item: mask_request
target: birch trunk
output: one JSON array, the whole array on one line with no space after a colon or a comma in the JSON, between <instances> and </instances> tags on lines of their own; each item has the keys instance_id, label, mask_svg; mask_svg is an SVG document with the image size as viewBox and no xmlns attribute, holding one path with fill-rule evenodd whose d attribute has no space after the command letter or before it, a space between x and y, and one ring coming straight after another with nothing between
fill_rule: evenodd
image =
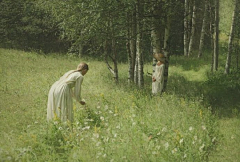
<instances>
[{"instance_id":1,"label":"birch trunk","mask_svg":"<svg viewBox=\"0 0 240 162\"><path fill-rule=\"evenodd\" d=\"M204 45L204 41L206 30L205 32L206 28L207 14L208 3L207 0L205 0L205 5L203 6L205 6L203 19L202 24L201 34L200 39L199 50L198 54L198 58L200 58L202 55Z\"/></svg>"},{"instance_id":2,"label":"birch trunk","mask_svg":"<svg viewBox=\"0 0 240 162\"><path fill-rule=\"evenodd\" d=\"M214 50L213 65L213 71L217 71L218 69L218 64L219 48L219 0L215 0L215 21L214 25L215 23L214 30Z\"/></svg>"},{"instance_id":3,"label":"birch trunk","mask_svg":"<svg viewBox=\"0 0 240 162\"><path fill-rule=\"evenodd\" d=\"M136 35L137 31L136 33L137 28L136 23L136 8L135 8L132 14L132 19L131 34L130 49L131 50L132 62L131 69L132 67L131 71L132 75L131 81L134 81L134 73L136 58Z\"/></svg>"},{"instance_id":4,"label":"birch trunk","mask_svg":"<svg viewBox=\"0 0 240 162\"><path fill-rule=\"evenodd\" d=\"M184 9L184 56L188 56L188 8L189 0L185 0Z\"/></svg>"},{"instance_id":5,"label":"birch trunk","mask_svg":"<svg viewBox=\"0 0 240 162\"><path fill-rule=\"evenodd\" d=\"M165 61L164 77L164 79L163 92L167 91L166 90L168 80L168 76L169 62L170 57L169 52L169 38L171 26L171 16L169 15L167 15L166 22L164 37L164 50L163 52L166 58ZM171 5L169 9L168 8L168 13L171 13Z\"/></svg>"},{"instance_id":6,"label":"birch trunk","mask_svg":"<svg viewBox=\"0 0 240 162\"><path fill-rule=\"evenodd\" d=\"M230 31L229 39L228 48L228 52L226 61L225 70L225 74L229 74L231 65L231 63L232 49L234 36L234 32L236 21L237 9L237 5L239 0L236 0L235 3L235 8L233 12L232 19L232 23Z\"/></svg>"},{"instance_id":7,"label":"birch trunk","mask_svg":"<svg viewBox=\"0 0 240 162\"><path fill-rule=\"evenodd\" d=\"M142 39L143 35L142 31L143 25L142 14L143 10L141 2L141 0L138 0L137 7L137 41L136 45L137 49L136 54L137 52L138 70L137 68L138 74L138 85L140 88L143 87L144 83L143 72L143 44Z\"/></svg>"},{"instance_id":8,"label":"birch trunk","mask_svg":"<svg viewBox=\"0 0 240 162\"><path fill-rule=\"evenodd\" d=\"M192 17L192 21L191 34L189 42L188 56L192 55L193 49L193 43L195 34L196 22L196 9L195 0L193 0L193 4Z\"/></svg>"}]
</instances>

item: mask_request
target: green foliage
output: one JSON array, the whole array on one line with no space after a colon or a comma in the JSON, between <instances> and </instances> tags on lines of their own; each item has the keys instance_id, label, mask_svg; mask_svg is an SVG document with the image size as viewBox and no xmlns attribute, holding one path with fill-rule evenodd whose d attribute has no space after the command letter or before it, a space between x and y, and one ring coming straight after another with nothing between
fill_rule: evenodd
<instances>
[{"instance_id":1,"label":"green foliage","mask_svg":"<svg viewBox=\"0 0 240 162\"><path fill-rule=\"evenodd\" d=\"M157 96L151 97L149 87L151 80L146 84L144 90L136 90L132 85L126 85L124 78L120 79L120 83L116 86L111 79L111 75L107 73L105 66L102 62L85 58L80 58L89 64L90 69L84 80L82 90L82 94L87 103L86 107L74 102L74 108L75 120L73 124L64 124L58 121L46 122L46 107L48 90L53 83L68 70L75 69L80 60L75 58L54 54L47 56L39 55L35 53L27 53L19 51L0 49L1 58L0 85L1 104L0 113L1 117L0 126L0 158L4 161L121 161L207 161L209 155L216 146L216 142L220 140L218 130L218 124L216 119L207 108L202 105L202 101L197 99L186 99L173 94L165 94L161 97ZM120 64L119 68L122 74L126 74L127 68L127 64ZM188 85L184 84L180 86L186 87Z\"/></svg>"},{"instance_id":2,"label":"green foliage","mask_svg":"<svg viewBox=\"0 0 240 162\"><path fill-rule=\"evenodd\" d=\"M217 109L220 109L221 114L219 115L226 116L234 116L239 114L233 113L232 112L232 108L228 106L231 105L236 108L237 112L240 111L240 106L239 108L240 100L239 102L240 88L240 75L239 71L232 72L231 74L227 75L222 72L224 71L220 71L218 72L213 74L209 74L208 76L208 80L203 83L203 88L204 86L203 92L205 95L205 99L214 109L214 111L220 111Z\"/></svg>"},{"instance_id":3,"label":"green foliage","mask_svg":"<svg viewBox=\"0 0 240 162\"><path fill-rule=\"evenodd\" d=\"M26 50L36 50L44 52L62 51L66 50L68 45L66 41L61 41L59 38L59 30L58 25L56 21L51 14L51 13L46 11L41 8L37 0L31 1L27 0L13 1L8 0L4 0L0 2L0 6L3 10L0 11L1 17L0 33L1 39L0 46L8 48L16 48Z\"/></svg>"}]
</instances>

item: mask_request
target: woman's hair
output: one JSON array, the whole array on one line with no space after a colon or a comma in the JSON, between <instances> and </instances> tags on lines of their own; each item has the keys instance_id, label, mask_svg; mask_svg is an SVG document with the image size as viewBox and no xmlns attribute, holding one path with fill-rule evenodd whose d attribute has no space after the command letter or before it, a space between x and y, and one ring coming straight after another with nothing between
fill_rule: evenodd
<instances>
[{"instance_id":1,"label":"woman's hair","mask_svg":"<svg viewBox=\"0 0 240 162\"><path fill-rule=\"evenodd\" d=\"M89 68L87 64L83 62L81 63L77 66L77 69L73 71L69 74L68 75L67 77L71 74L75 72L77 72L87 69L85 70L89 70Z\"/></svg>"},{"instance_id":2,"label":"woman's hair","mask_svg":"<svg viewBox=\"0 0 240 162\"><path fill-rule=\"evenodd\" d=\"M77 66L77 71L86 70L84 69L89 70L89 68L87 64L83 62L81 63Z\"/></svg>"}]
</instances>

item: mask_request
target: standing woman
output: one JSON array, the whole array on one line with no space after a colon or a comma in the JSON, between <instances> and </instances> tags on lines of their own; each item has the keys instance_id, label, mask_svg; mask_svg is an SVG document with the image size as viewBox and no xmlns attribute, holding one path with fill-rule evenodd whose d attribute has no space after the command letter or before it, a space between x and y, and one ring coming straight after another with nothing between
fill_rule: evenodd
<instances>
[{"instance_id":1,"label":"standing woman","mask_svg":"<svg viewBox=\"0 0 240 162\"><path fill-rule=\"evenodd\" d=\"M88 65L85 63L81 63L77 66L77 70L71 70L66 73L57 81L53 84L49 92L48 98L47 113L47 119L48 121L54 119L59 119L63 122L64 122L68 121L73 122L74 115L73 112L73 101L72 97L74 97L81 105L85 105L85 102L81 100L81 85L83 81L84 76L88 71Z\"/></svg>"},{"instance_id":2,"label":"standing woman","mask_svg":"<svg viewBox=\"0 0 240 162\"><path fill-rule=\"evenodd\" d=\"M153 73L152 80L152 93L155 95L159 94L161 95L163 90L164 78L164 72L165 66L164 64L165 60L165 56L163 54L159 53L160 54L155 54L153 55L157 60L158 61L156 65L155 72Z\"/></svg>"}]
</instances>

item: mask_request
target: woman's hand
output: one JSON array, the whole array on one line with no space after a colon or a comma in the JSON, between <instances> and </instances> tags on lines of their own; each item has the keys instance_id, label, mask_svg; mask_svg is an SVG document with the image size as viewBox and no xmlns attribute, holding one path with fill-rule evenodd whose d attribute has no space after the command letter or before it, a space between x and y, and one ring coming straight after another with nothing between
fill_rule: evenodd
<instances>
[{"instance_id":1,"label":"woman's hand","mask_svg":"<svg viewBox=\"0 0 240 162\"><path fill-rule=\"evenodd\" d=\"M80 101L81 106L82 105L83 105L87 104L83 101Z\"/></svg>"}]
</instances>

